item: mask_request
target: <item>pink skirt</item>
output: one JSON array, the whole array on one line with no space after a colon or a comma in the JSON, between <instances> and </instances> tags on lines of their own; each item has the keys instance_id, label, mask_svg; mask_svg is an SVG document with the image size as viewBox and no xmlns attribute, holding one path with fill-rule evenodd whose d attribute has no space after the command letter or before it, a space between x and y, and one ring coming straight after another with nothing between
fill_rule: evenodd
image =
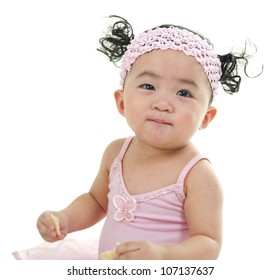
<instances>
[{"instance_id":1,"label":"pink skirt","mask_svg":"<svg viewBox=\"0 0 280 280\"><path fill-rule=\"evenodd\" d=\"M47 242L44 242L35 247L23 250L15 251L12 253L16 260L22 260L95 260L99 259L98 256L98 240L80 240L70 239L66 238L66 239L59 241L51 243Z\"/></svg>"}]
</instances>

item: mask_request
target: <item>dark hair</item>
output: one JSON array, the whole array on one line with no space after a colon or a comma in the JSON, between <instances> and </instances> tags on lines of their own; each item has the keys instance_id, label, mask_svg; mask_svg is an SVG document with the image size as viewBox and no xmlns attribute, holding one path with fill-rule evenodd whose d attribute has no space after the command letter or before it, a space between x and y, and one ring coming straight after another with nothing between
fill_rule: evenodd
<instances>
[{"instance_id":1,"label":"dark hair","mask_svg":"<svg viewBox=\"0 0 280 280\"><path fill-rule=\"evenodd\" d=\"M131 25L123 18L118 16L112 15L111 14L110 18L117 18L117 20L109 29L105 35L105 37L100 38L99 42L101 46L101 47L96 50L100 51L106 55L109 59L111 61L115 63L119 61L120 60L127 49L127 47L134 38L133 29Z\"/></svg>"},{"instance_id":2,"label":"dark hair","mask_svg":"<svg viewBox=\"0 0 280 280\"><path fill-rule=\"evenodd\" d=\"M107 32L104 37L100 38L99 42L101 47L97 49L103 53L115 64L121 59L132 39L134 38L133 29L129 22L121 17L115 15L111 15L110 18L115 18L116 22L111 26ZM247 74L246 70L249 60L253 55L248 53L247 46L253 46L256 53L256 46L248 40L245 42L245 46L243 50L237 53L233 51L223 55L217 55L221 62L221 68L222 74L219 81L220 81L225 92L232 94L238 92L240 85L241 81L241 77L238 72L240 67L242 67L246 76L251 77ZM166 24L165 25L161 25L158 27L171 27L171 26L189 30L204 39L207 40L208 44L212 46L210 40L198 33L181 26ZM260 73L257 76L261 74L263 70L263 68Z\"/></svg>"}]
</instances>

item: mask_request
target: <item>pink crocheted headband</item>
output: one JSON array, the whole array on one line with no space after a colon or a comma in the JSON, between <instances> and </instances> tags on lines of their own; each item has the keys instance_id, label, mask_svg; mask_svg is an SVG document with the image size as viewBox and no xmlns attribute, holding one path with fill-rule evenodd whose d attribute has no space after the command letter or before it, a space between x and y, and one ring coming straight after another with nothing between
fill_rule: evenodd
<instances>
[{"instance_id":1,"label":"pink crocheted headband","mask_svg":"<svg viewBox=\"0 0 280 280\"><path fill-rule=\"evenodd\" d=\"M121 86L123 87L126 74L130 71L133 64L137 58L148 52L158 49L164 50L169 49L183 52L187 55L192 56L200 63L203 68L205 73L207 76L213 92L213 96L217 94L218 84L221 74L221 63L217 55L214 51L212 46L208 43L206 39L201 38L200 36L185 29L181 29L176 27L159 27L142 33L132 40L122 58L121 73Z\"/></svg>"}]
</instances>

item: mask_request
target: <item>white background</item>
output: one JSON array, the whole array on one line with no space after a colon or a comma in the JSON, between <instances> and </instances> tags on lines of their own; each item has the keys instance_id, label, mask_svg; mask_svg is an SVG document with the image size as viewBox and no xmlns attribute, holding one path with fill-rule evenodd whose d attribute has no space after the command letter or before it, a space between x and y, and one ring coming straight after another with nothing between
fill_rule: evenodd
<instances>
[{"instance_id":1,"label":"white background","mask_svg":"<svg viewBox=\"0 0 280 280\"><path fill-rule=\"evenodd\" d=\"M0 211L0 260L15 264L10 252L32 247L42 242L36 228L37 217L44 209L60 210L81 193L88 191L97 171L104 148L114 139L129 136L131 132L122 117L118 115L113 98L114 90L118 88L119 70L100 53L96 51L98 40L109 23L105 16L116 14L125 17L132 25L136 34L160 24L171 23L185 26L198 31L210 38L219 53L230 51L233 43L241 46L248 36L258 47L258 60L254 67L257 72L264 63L264 73L256 79L243 78L240 92L234 97L221 92L215 103L219 112L211 126L204 131L199 131L194 140L203 153L210 158L223 184L225 200L224 213L224 245L218 262L235 267L235 272L228 270L229 275L243 275L253 276L274 274L272 266L277 263L274 255L279 256L279 207L278 190L280 186L279 173L279 84L279 60L278 33L279 19L274 1L176 1L127 1L123 0L91 1L0 1ZM98 237L100 226L72 235L81 238Z\"/></svg>"}]
</instances>

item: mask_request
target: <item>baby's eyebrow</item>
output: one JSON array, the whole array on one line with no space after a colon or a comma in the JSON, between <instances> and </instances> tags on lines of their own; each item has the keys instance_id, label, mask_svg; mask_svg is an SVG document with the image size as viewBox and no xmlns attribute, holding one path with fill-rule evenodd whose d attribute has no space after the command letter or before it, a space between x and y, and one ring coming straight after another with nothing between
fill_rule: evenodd
<instances>
[{"instance_id":1,"label":"baby's eyebrow","mask_svg":"<svg viewBox=\"0 0 280 280\"><path fill-rule=\"evenodd\" d=\"M142 72L136 76L136 79L144 77L150 77L158 79L162 78L161 77L161 76L153 72L149 71L144 71ZM199 87L197 83L192 79L184 78L176 78L177 81L182 84L189 84L198 88Z\"/></svg>"},{"instance_id":2,"label":"baby's eyebrow","mask_svg":"<svg viewBox=\"0 0 280 280\"><path fill-rule=\"evenodd\" d=\"M199 87L197 83L192 79L183 78L179 78L178 80L177 78L178 82L185 84L189 84L198 88Z\"/></svg>"},{"instance_id":3,"label":"baby's eyebrow","mask_svg":"<svg viewBox=\"0 0 280 280\"><path fill-rule=\"evenodd\" d=\"M142 72L135 77L137 78L141 78L146 76L159 79L160 77L161 79L160 75L157 74L153 72L149 71L144 71Z\"/></svg>"}]
</instances>

